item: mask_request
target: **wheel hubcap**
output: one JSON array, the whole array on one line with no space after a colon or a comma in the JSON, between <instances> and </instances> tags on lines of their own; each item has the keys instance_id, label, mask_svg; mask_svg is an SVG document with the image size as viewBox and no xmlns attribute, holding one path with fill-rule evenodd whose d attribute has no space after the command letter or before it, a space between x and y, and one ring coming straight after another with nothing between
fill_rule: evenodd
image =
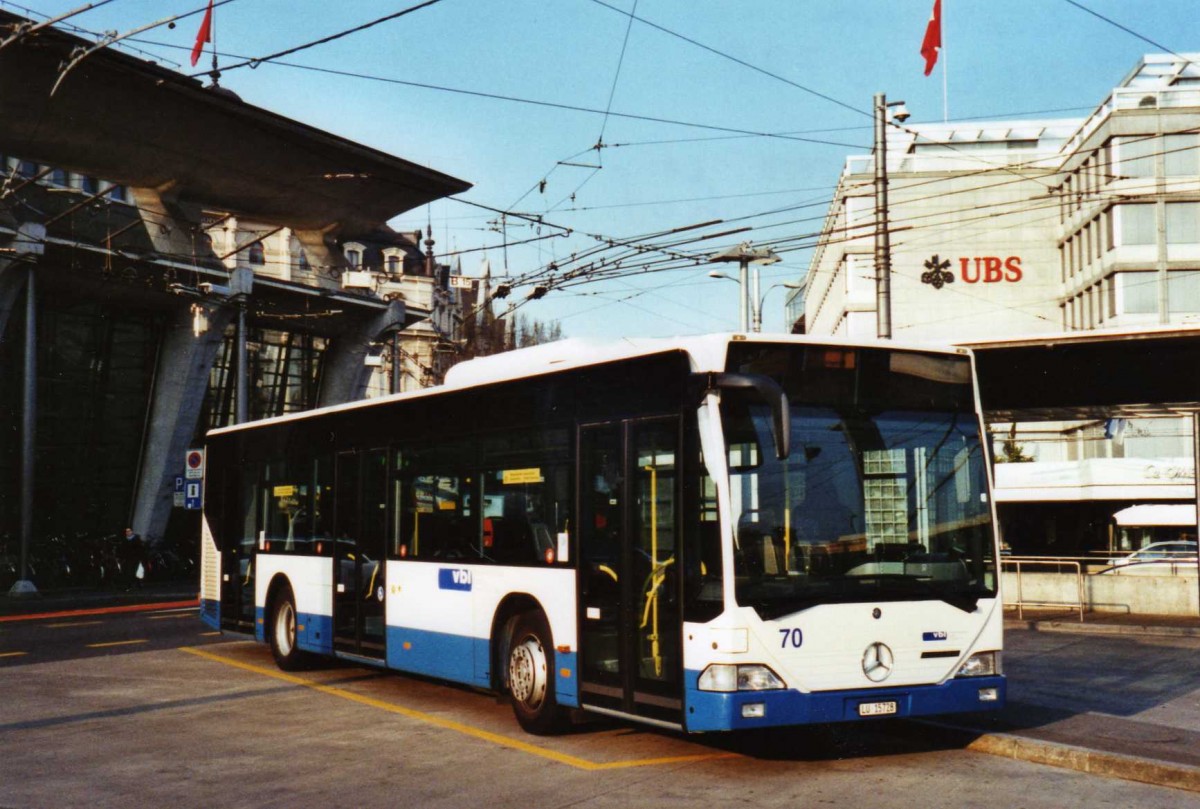
<instances>
[{"instance_id":1,"label":"wheel hubcap","mask_svg":"<svg viewBox=\"0 0 1200 809\"><path fill-rule=\"evenodd\" d=\"M290 603L285 602L281 607L278 613L275 628L276 642L282 655L286 656L290 653L294 643L295 627L295 615Z\"/></svg>"},{"instance_id":2,"label":"wheel hubcap","mask_svg":"<svg viewBox=\"0 0 1200 809\"><path fill-rule=\"evenodd\" d=\"M531 708L536 708L543 700L546 689L546 672L547 668L545 655L541 645L532 637L513 647L510 655L509 674L510 685L514 698Z\"/></svg>"}]
</instances>

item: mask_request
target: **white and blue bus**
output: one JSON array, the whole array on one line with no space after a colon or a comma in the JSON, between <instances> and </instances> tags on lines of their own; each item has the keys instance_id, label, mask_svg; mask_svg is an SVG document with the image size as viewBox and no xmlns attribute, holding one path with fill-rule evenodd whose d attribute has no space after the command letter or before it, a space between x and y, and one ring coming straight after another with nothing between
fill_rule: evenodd
<instances>
[{"instance_id":1,"label":"white and blue bus","mask_svg":"<svg viewBox=\"0 0 1200 809\"><path fill-rule=\"evenodd\" d=\"M552 732L575 709L695 732L975 711L1003 706L1002 615L993 509L972 357L968 352L785 337L715 335L667 340L626 340L607 346L567 341L466 362L452 369L444 386L211 431L207 439L201 614L211 626L265 641L284 670L328 656L508 693L520 725L534 733Z\"/></svg>"}]
</instances>

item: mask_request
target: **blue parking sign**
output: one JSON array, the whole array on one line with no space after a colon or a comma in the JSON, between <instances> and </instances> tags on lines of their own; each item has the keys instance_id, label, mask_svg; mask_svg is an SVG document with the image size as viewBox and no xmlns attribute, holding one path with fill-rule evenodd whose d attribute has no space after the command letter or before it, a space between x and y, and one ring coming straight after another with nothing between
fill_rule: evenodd
<instances>
[{"instance_id":1,"label":"blue parking sign","mask_svg":"<svg viewBox=\"0 0 1200 809\"><path fill-rule=\"evenodd\" d=\"M200 510L202 506L202 481L196 480L187 480L185 483L184 497L185 501L185 509L190 510Z\"/></svg>"}]
</instances>

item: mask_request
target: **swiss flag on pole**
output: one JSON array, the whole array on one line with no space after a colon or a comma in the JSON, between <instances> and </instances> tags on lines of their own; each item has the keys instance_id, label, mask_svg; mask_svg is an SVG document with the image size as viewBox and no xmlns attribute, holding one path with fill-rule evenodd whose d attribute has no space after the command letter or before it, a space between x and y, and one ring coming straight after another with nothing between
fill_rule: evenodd
<instances>
[{"instance_id":1,"label":"swiss flag on pole","mask_svg":"<svg viewBox=\"0 0 1200 809\"><path fill-rule=\"evenodd\" d=\"M942 46L941 29L941 0L934 0L932 13L919 51L926 61L924 75L929 76L937 62L939 50Z\"/></svg>"},{"instance_id":2,"label":"swiss flag on pole","mask_svg":"<svg viewBox=\"0 0 1200 809\"><path fill-rule=\"evenodd\" d=\"M204 44L211 41L211 21L213 10L213 0L209 0L208 6L204 15L195 43L191 52L191 65L194 67L197 63L203 50Z\"/></svg>"}]
</instances>

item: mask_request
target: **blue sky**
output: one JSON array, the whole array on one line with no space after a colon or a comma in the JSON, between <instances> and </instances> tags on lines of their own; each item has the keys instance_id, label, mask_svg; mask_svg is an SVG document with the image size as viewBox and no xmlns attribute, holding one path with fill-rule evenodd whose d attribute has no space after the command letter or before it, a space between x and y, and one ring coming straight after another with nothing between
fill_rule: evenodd
<instances>
[{"instance_id":1,"label":"blue sky","mask_svg":"<svg viewBox=\"0 0 1200 809\"><path fill-rule=\"evenodd\" d=\"M589 234L624 238L717 219L741 217L756 230L702 243L713 252L738 242L815 232L846 155L869 152L871 99L876 91L907 102L914 124L942 118L942 64L927 78L918 52L933 0L603 0L609 4L788 80L767 76L589 0L446 0L407 16L286 59L295 64L587 108L597 113L570 111L267 64L230 71L221 81L247 101L472 182L465 198L500 209L539 214L573 234L508 248L508 270L517 277L597 244ZM942 0L950 118L1086 116L1152 46L1062 0ZM736 285L707 277L708 266L559 288L521 310L537 319L559 319L568 336L670 335L737 328ZM260 57L414 5L416 0L235 0L216 10L218 51ZM393 226L408 231L432 221L438 252L495 247L462 255L463 272L475 275L485 254L495 275L503 273L502 237L490 225L496 215L446 200L396 218ZM1175 52L1200 51L1200 9L1194 0L1077 0ZM203 6L203 0L116 0L71 21L92 31L124 30ZM199 22L199 16L144 34L137 47L184 68ZM798 278L807 267L809 251L797 249L763 272L764 286ZM763 133L786 133L831 143L751 136L601 114L605 111ZM766 292L765 330L782 328L783 288ZM18 5L55 15L83 4L81 0L26 0ZM507 228L510 243L538 236L537 227L517 220ZM813 205L784 215L752 215L804 203ZM558 165L562 161L597 165L601 170ZM602 134L606 149L591 152ZM545 225L539 235L563 231Z\"/></svg>"}]
</instances>

